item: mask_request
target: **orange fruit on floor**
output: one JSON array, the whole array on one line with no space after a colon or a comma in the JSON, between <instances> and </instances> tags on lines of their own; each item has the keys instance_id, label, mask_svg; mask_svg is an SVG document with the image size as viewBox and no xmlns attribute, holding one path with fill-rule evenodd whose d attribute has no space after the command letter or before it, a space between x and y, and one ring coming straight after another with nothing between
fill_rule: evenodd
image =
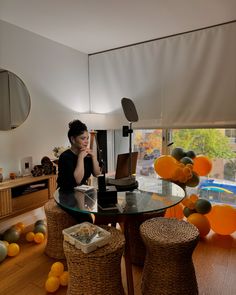
<instances>
[{"instance_id":1,"label":"orange fruit on floor","mask_svg":"<svg viewBox=\"0 0 236 295\"><path fill-rule=\"evenodd\" d=\"M51 267L51 273L54 275L59 277L59 276L63 274L64 270L64 266L63 263L62 263L58 261L58 262L53 263Z\"/></svg>"},{"instance_id":2,"label":"orange fruit on floor","mask_svg":"<svg viewBox=\"0 0 236 295\"><path fill-rule=\"evenodd\" d=\"M39 244L43 242L45 238L43 233L39 232L37 233L36 233L34 237L34 241Z\"/></svg>"},{"instance_id":3,"label":"orange fruit on floor","mask_svg":"<svg viewBox=\"0 0 236 295\"><path fill-rule=\"evenodd\" d=\"M207 217L202 214L198 213L194 213L190 215L189 216L187 219L188 222L194 225L198 228L200 235L200 237L204 237L205 236L209 233L210 229L210 224L207 218Z\"/></svg>"},{"instance_id":4,"label":"orange fruit on floor","mask_svg":"<svg viewBox=\"0 0 236 295\"><path fill-rule=\"evenodd\" d=\"M35 236L34 232L28 232L25 237L28 242L30 242L34 241L34 236Z\"/></svg>"},{"instance_id":5,"label":"orange fruit on floor","mask_svg":"<svg viewBox=\"0 0 236 295\"><path fill-rule=\"evenodd\" d=\"M51 276L48 278L47 279L45 283L45 287L46 291L52 293L58 290L59 286L60 286L60 282L58 277L52 276Z\"/></svg>"},{"instance_id":6,"label":"orange fruit on floor","mask_svg":"<svg viewBox=\"0 0 236 295\"><path fill-rule=\"evenodd\" d=\"M16 243L10 243L7 249L8 251L7 255L11 257L18 255L20 251L20 248L18 244Z\"/></svg>"},{"instance_id":7,"label":"orange fruit on floor","mask_svg":"<svg viewBox=\"0 0 236 295\"><path fill-rule=\"evenodd\" d=\"M68 271L64 271L60 276L59 279L60 281L60 285L65 286L67 286L69 281L69 275Z\"/></svg>"}]
</instances>

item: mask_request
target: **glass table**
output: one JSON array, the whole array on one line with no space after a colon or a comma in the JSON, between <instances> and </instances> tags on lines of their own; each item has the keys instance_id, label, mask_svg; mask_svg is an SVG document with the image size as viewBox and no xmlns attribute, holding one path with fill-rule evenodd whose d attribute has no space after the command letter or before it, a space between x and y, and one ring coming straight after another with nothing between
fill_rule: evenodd
<instances>
[{"instance_id":1,"label":"glass table","mask_svg":"<svg viewBox=\"0 0 236 295\"><path fill-rule=\"evenodd\" d=\"M134 294L133 284L132 267L130 256L130 240L128 235L127 224L129 224L137 218L137 215L141 215L145 213L156 212L165 210L181 202L185 196L185 190L178 185L168 181L160 179L155 179L155 185L145 190L138 189L131 192L117 192L117 204L112 204L108 206L108 208L103 207L99 204L97 190L93 189L86 192L82 192L77 190L67 191L56 190L54 197L57 204L68 211L68 210L75 214L75 212L82 213L92 213L96 216L101 217L105 217L112 222L122 222L126 241L125 252L125 260L128 294L130 295Z\"/></svg>"}]
</instances>

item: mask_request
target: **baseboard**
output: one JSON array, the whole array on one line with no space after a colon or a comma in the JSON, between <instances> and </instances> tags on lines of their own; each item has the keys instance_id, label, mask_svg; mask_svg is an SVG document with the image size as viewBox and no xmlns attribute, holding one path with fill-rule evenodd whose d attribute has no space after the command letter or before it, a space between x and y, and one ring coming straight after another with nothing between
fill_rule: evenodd
<instances>
[{"instance_id":1,"label":"baseboard","mask_svg":"<svg viewBox=\"0 0 236 295\"><path fill-rule=\"evenodd\" d=\"M41 207L34 210L28 212L6 220L1 222L1 219L0 222L0 233L2 233L13 225L19 222L23 222L25 226L26 227L33 224L38 220L41 219L45 219L45 216L44 207Z\"/></svg>"}]
</instances>

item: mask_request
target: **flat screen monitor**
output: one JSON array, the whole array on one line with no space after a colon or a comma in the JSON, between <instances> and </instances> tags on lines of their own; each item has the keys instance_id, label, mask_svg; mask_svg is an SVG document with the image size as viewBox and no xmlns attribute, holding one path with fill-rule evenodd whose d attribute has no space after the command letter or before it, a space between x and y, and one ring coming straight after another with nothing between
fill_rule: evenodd
<instances>
[{"instance_id":1,"label":"flat screen monitor","mask_svg":"<svg viewBox=\"0 0 236 295\"><path fill-rule=\"evenodd\" d=\"M129 159L130 155L129 153L126 153L122 154L118 154L117 158L116 171L115 175L115 179L119 179L124 178L129 176ZM138 152L132 152L131 155L131 174L135 174L136 173L136 169L138 156Z\"/></svg>"}]
</instances>

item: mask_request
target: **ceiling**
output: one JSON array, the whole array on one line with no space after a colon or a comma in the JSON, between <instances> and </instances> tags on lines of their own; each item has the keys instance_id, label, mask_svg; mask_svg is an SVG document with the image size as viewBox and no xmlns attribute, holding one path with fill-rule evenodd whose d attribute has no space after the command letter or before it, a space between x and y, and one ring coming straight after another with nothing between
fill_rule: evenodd
<instances>
[{"instance_id":1,"label":"ceiling","mask_svg":"<svg viewBox=\"0 0 236 295\"><path fill-rule=\"evenodd\" d=\"M187 31L231 21L236 19L236 0L0 0L0 19L37 34L75 49L88 54L132 44Z\"/></svg>"}]
</instances>

